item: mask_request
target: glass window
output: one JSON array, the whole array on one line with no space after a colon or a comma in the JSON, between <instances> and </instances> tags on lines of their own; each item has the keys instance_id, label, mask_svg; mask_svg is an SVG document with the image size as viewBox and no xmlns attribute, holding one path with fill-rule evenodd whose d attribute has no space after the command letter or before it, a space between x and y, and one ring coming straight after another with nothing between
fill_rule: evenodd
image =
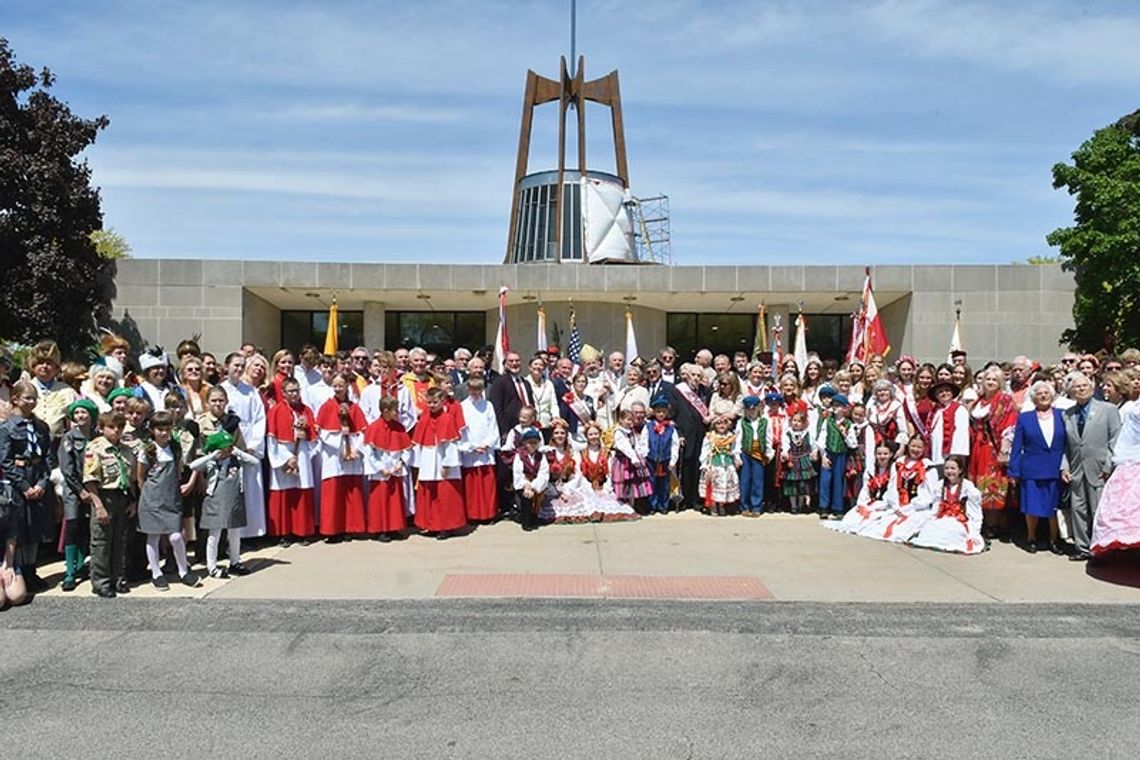
<instances>
[{"instance_id":1,"label":"glass window","mask_svg":"<svg viewBox=\"0 0 1140 760\"><path fill-rule=\"evenodd\" d=\"M807 326L806 344L809 352L815 352L823 359L833 359L841 363L844 361L850 341L852 325L851 315L825 314L806 314ZM793 331L789 338L794 341L794 314L792 317Z\"/></svg>"},{"instance_id":2,"label":"glass window","mask_svg":"<svg viewBox=\"0 0 1140 760\"><path fill-rule=\"evenodd\" d=\"M419 346L432 353L450 355L455 348L462 346L475 350L486 343L485 332L486 313L481 311L471 312L407 311L391 312L386 313L386 347L390 350L401 346L406 347Z\"/></svg>"},{"instance_id":3,"label":"glass window","mask_svg":"<svg viewBox=\"0 0 1140 760\"><path fill-rule=\"evenodd\" d=\"M295 351L305 344L311 343L323 351L328 325L328 312L324 310L318 311L281 311L281 324L282 346ZM338 315L339 320L338 339L339 347L343 350L348 350L363 343L363 311L341 311Z\"/></svg>"},{"instance_id":4,"label":"glass window","mask_svg":"<svg viewBox=\"0 0 1140 760\"><path fill-rule=\"evenodd\" d=\"M681 313L669 313L667 317L667 342L677 350L679 358L683 361L691 361L698 349L707 348L715 354L724 353L730 356L738 350L751 351L755 334L755 316L748 314Z\"/></svg>"}]
</instances>

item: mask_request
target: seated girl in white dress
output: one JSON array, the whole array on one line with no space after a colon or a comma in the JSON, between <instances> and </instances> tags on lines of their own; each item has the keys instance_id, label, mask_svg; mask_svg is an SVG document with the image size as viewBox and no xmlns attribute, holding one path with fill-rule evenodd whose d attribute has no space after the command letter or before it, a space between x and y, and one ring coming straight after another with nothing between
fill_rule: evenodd
<instances>
[{"instance_id":1,"label":"seated girl in white dress","mask_svg":"<svg viewBox=\"0 0 1140 760\"><path fill-rule=\"evenodd\" d=\"M924 488L914 506L930 508L931 517L909 541L911 545L943 551L965 554L978 554L986 550L986 543L981 533L983 517L980 491L965 476L965 459L960 455L949 455L943 464L943 479L935 489Z\"/></svg>"}]
</instances>

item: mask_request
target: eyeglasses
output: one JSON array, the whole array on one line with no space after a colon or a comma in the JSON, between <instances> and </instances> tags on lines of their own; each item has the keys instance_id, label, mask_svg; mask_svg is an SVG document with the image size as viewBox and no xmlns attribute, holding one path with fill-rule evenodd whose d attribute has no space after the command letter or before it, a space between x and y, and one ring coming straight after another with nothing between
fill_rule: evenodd
<instances>
[{"instance_id":1,"label":"eyeglasses","mask_svg":"<svg viewBox=\"0 0 1140 760\"><path fill-rule=\"evenodd\" d=\"M355 355L351 357L353 361L357 361L358 362L362 361L366 361L370 358L366 355L359 356Z\"/></svg>"},{"instance_id":2,"label":"eyeglasses","mask_svg":"<svg viewBox=\"0 0 1140 760\"><path fill-rule=\"evenodd\" d=\"M1108 365L1104 368L1106 372L1114 372L1121 371L1124 367L1121 365Z\"/></svg>"}]
</instances>

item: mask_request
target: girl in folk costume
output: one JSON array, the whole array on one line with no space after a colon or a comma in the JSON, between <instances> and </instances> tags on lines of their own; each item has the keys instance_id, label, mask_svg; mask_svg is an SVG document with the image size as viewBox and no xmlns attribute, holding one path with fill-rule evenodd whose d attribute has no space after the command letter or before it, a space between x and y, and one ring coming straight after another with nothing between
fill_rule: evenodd
<instances>
[{"instance_id":1,"label":"girl in folk costume","mask_svg":"<svg viewBox=\"0 0 1140 760\"><path fill-rule=\"evenodd\" d=\"M175 416L164 410L155 413L150 420L151 440L143 447L138 459L138 480L142 487L138 501L138 532L146 535L146 556L153 584L160 592L170 589L160 563L159 542L164 535L169 541L182 584L192 587L200 585L200 577L189 570L185 541L182 531L182 495L189 492L197 483L194 479L181 486L181 470L184 464L182 447L173 438Z\"/></svg>"},{"instance_id":2,"label":"girl in folk costume","mask_svg":"<svg viewBox=\"0 0 1140 760\"><path fill-rule=\"evenodd\" d=\"M860 402L853 402L850 411L851 424L847 434L848 453L847 458L845 496L848 504L855 504L864 479L864 473L868 466L873 466L873 459L867 459L865 454L868 443L875 451L874 436L866 417L867 413L866 406ZM896 450L897 444L890 446L892 453Z\"/></svg>"},{"instance_id":3,"label":"girl in folk costume","mask_svg":"<svg viewBox=\"0 0 1140 760\"><path fill-rule=\"evenodd\" d=\"M739 479L737 469L740 463L734 452L738 451L737 437L732 428L732 418L726 415L719 415L713 421L713 429L707 433L704 439L701 455L701 472L700 489L708 513L718 516L725 516L727 507L740 499Z\"/></svg>"},{"instance_id":4,"label":"girl in folk costume","mask_svg":"<svg viewBox=\"0 0 1140 760\"><path fill-rule=\"evenodd\" d=\"M981 534L982 520L981 494L973 484L965 478L965 457L951 454L945 461L943 468L943 479L930 498L930 491L916 502L916 507L928 507L932 516L909 541L912 545L944 551L966 554L978 554L986 550L986 543Z\"/></svg>"},{"instance_id":5,"label":"girl in folk costume","mask_svg":"<svg viewBox=\"0 0 1140 760\"><path fill-rule=\"evenodd\" d=\"M529 428L520 436L520 445L512 462L512 483L516 501L516 515L523 530L528 532L537 529L539 517L549 479L549 464L545 455L539 449L541 434L537 429Z\"/></svg>"},{"instance_id":6,"label":"girl in folk costume","mask_svg":"<svg viewBox=\"0 0 1140 760\"><path fill-rule=\"evenodd\" d=\"M933 516L927 505L933 500L939 483L938 471L929 460L924 458L925 440L917 434L909 439L905 448L905 454L894 463L892 475L892 487L895 494L895 507L882 506L883 513L876 519L864 523L860 531L862 536L899 543L904 542L919 531Z\"/></svg>"},{"instance_id":7,"label":"girl in folk costume","mask_svg":"<svg viewBox=\"0 0 1140 760\"><path fill-rule=\"evenodd\" d=\"M898 396L903 406L906 418L908 436L917 432L924 432L925 428L917 407L915 392L915 380L917 369L917 363L913 357L904 354L896 362Z\"/></svg>"},{"instance_id":8,"label":"girl in folk costume","mask_svg":"<svg viewBox=\"0 0 1140 760\"><path fill-rule=\"evenodd\" d=\"M905 507L916 499L923 485L937 476L933 463L925 457L926 444L923 438L916 434L907 441L903 454L898 460L895 465L896 488L900 506Z\"/></svg>"},{"instance_id":9,"label":"girl in folk costume","mask_svg":"<svg viewBox=\"0 0 1140 760\"><path fill-rule=\"evenodd\" d=\"M791 417L790 426L784 430L781 455L784 464L783 481L783 491L790 504L792 513L797 514L810 510L812 503L813 482L816 476L813 462L818 459L818 451L815 445L815 440L809 427L807 413L801 410L795 412Z\"/></svg>"},{"instance_id":10,"label":"girl in folk costume","mask_svg":"<svg viewBox=\"0 0 1140 760\"><path fill-rule=\"evenodd\" d=\"M426 408L419 418L411 436L413 444L412 464L417 468L415 494L415 524L421 530L443 540L464 527L467 521L464 505L460 451L461 430L458 422L462 417L446 407L444 390L433 386L426 391Z\"/></svg>"},{"instance_id":11,"label":"girl in folk costume","mask_svg":"<svg viewBox=\"0 0 1140 760\"><path fill-rule=\"evenodd\" d=\"M363 466L361 449L367 424L359 406L351 400L349 389L354 379L346 373L335 375L332 382L333 396L322 405L316 418L320 442L321 484L319 530L328 543L338 543L344 534L364 534L367 526L363 489Z\"/></svg>"},{"instance_id":12,"label":"girl in folk costume","mask_svg":"<svg viewBox=\"0 0 1140 760\"><path fill-rule=\"evenodd\" d=\"M751 395L745 397L743 401L744 415L738 423L737 432L735 457L741 463L740 476L740 488L741 496L740 513L750 516L759 516L763 512L765 504L765 476L766 466L775 454L768 419L764 416L760 398Z\"/></svg>"},{"instance_id":13,"label":"girl in folk costume","mask_svg":"<svg viewBox=\"0 0 1140 760\"><path fill-rule=\"evenodd\" d=\"M924 363L916 370L915 381L913 389L913 396L915 400L916 426L916 432L921 433L925 439L928 435L930 420L935 404L927 395L935 380L936 368L932 364Z\"/></svg>"},{"instance_id":14,"label":"girl in folk costume","mask_svg":"<svg viewBox=\"0 0 1140 760\"><path fill-rule=\"evenodd\" d=\"M307 544L316 531L314 516L314 492L316 483L312 463L318 445L315 419L312 413L301 400L300 382L290 375L276 384L281 396L268 413L267 436L267 454L270 466L267 526L269 535L280 537L281 544L287 546L293 539Z\"/></svg>"},{"instance_id":15,"label":"girl in folk costume","mask_svg":"<svg viewBox=\"0 0 1140 760\"><path fill-rule=\"evenodd\" d=\"M871 466L862 474L862 483L852 509L848 511L840 521L824 523L825 526L839 532L861 535L865 533L871 537L881 537L884 518L890 519L898 507L897 481L892 461L894 454L894 443L885 441L874 447L874 459Z\"/></svg>"},{"instance_id":16,"label":"girl in folk costume","mask_svg":"<svg viewBox=\"0 0 1140 760\"><path fill-rule=\"evenodd\" d=\"M382 542L403 538L406 527L407 502L406 495L411 458L412 440L398 419L398 401L392 397L382 397L379 402L379 417L368 426L365 435L365 468L368 473L370 484L368 500L367 531Z\"/></svg>"},{"instance_id":17,"label":"girl in folk costume","mask_svg":"<svg viewBox=\"0 0 1140 760\"><path fill-rule=\"evenodd\" d=\"M556 418L551 427L551 442L542 452L547 460L549 480L539 517L542 522L570 523L587 522L592 516L580 487L581 477L574 454L568 438L568 426L566 422Z\"/></svg>"},{"instance_id":18,"label":"girl in folk costume","mask_svg":"<svg viewBox=\"0 0 1140 760\"><path fill-rule=\"evenodd\" d=\"M611 451L611 478L616 497L624 503L631 505L638 499L647 498L652 492L647 456L648 452L648 441L646 436L640 436L633 430L633 413L628 409L617 412L618 425L613 434L613 443Z\"/></svg>"},{"instance_id":19,"label":"girl in folk costume","mask_svg":"<svg viewBox=\"0 0 1140 760\"><path fill-rule=\"evenodd\" d=\"M594 421L596 417L596 408L594 399L586 394L587 377L580 372L571 380L570 389L558 400L559 416L568 423L568 432L572 445L579 450L585 445L584 427L590 422Z\"/></svg>"},{"instance_id":20,"label":"girl in folk costume","mask_svg":"<svg viewBox=\"0 0 1140 760\"><path fill-rule=\"evenodd\" d=\"M878 380L871 389L871 400L867 403L866 412L867 423L872 435L864 440L864 460L868 462L873 461L875 448L882 443L893 443L896 450L901 450L909 438L906 415L902 401L898 398L899 392L895 385L886 380Z\"/></svg>"},{"instance_id":21,"label":"girl in folk costume","mask_svg":"<svg viewBox=\"0 0 1140 760\"><path fill-rule=\"evenodd\" d=\"M650 510L655 513L664 514L668 512L671 498L671 477L678 462L680 453L681 437L674 424L668 417L670 410L670 402L666 396L660 395L652 400L653 421L646 425L647 447L647 459L651 474L652 491L649 506Z\"/></svg>"},{"instance_id":22,"label":"girl in folk costume","mask_svg":"<svg viewBox=\"0 0 1140 760\"><path fill-rule=\"evenodd\" d=\"M968 477L980 490L984 521L984 531L991 536L1007 536L1009 529L1009 513L1006 509L1010 482L1007 472L1014 433L1019 411L1013 398L1002 390L1004 375L1000 367L995 366L983 371L981 393L969 414L970 438Z\"/></svg>"},{"instance_id":23,"label":"girl in folk costume","mask_svg":"<svg viewBox=\"0 0 1140 760\"><path fill-rule=\"evenodd\" d=\"M940 466L947 456L954 454L964 457L969 456L969 413L965 406L954 399L958 393L957 387L951 381L939 381L934 384L928 393L928 397L937 404L932 414L929 429L930 458L936 466Z\"/></svg>"},{"instance_id":24,"label":"girl in folk costume","mask_svg":"<svg viewBox=\"0 0 1140 760\"><path fill-rule=\"evenodd\" d=\"M190 463L191 468L204 474L206 486L199 528L207 532L206 551L206 563L208 574L213 578L225 578L231 575L248 575L251 571L240 561L241 529L246 523L245 501L242 491L244 484L243 469L260 468L260 461L237 445L235 436L222 428L206 436L202 455ZM229 568L219 567L217 563L218 549L223 528L227 534Z\"/></svg>"},{"instance_id":25,"label":"girl in folk costume","mask_svg":"<svg viewBox=\"0 0 1140 760\"><path fill-rule=\"evenodd\" d=\"M1132 404L1122 416L1120 431L1112 450L1113 471L1104 486L1094 518L1090 551L1094 558L1101 557L1114 551L1140 548L1140 404ZM1064 436L1063 422L1058 414L1058 424L1054 436Z\"/></svg>"},{"instance_id":26,"label":"girl in folk costume","mask_svg":"<svg viewBox=\"0 0 1140 760\"><path fill-rule=\"evenodd\" d=\"M499 432L494 408L484 396L485 382L480 376L468 379L467 388L468 396L460 403L465 423L460 443L460 451L465 508L467 520L471 522L489 522L494 520L498 513L498 491L496 475L496 452L499 446Z\"/></svg>"},{"instance_id":27,"label":"girl in folk costume","mask_svg":"<svg viewBox=\"0 0 1140 760\"><path fill-rule=\"evenodd\" d=\"M629 506L615 499L609 477L611 468L609 455L603 443L603 433L600 425L595 422L584 425L584 433L586 440L586 447L579 452L577 458L577 469L581 477L580 486L586 502L586 509L591 516L591 520L609 521L638 519L639 515Z\"/></svg>"}]
</instances>

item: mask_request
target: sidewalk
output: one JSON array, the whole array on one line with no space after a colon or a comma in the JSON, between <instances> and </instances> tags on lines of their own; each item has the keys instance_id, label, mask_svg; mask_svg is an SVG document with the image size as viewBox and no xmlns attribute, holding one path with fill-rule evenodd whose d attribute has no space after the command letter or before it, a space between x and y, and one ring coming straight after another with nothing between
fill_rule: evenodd
<instances>
[{"instance_id":1,"label":"sidewalk","mask_svg":"<svg viewBox=\"0 0 1140 760\"><path fill-rule=\"evenodd\" d=\"M844 535L822 528L814 516L769 515L759 519L707 517L690 512L623 523L548 526L527 535L511 522L478 528L470 535L441 542L421 536L386 544L370 541L265 548L242 557L255 572L250 576L225 580L204 579L202 587L188 590L173 580L170 592L158 592L148 584L138 586L127 598L176 597L243 599L420 599L444 596L560 596L626 598L685 598L837 602L985 602L1140 603L1140 567L1133 558L1093 569L1044 552L1032 556L1013 545L994 543L990 551L975 557L949 555ZM91 599L89 584L83 582L75 592L66 595L55 586L46 596ZM61 562L42 569L44 578L57 581L63 571Z\"/></svg>"}]
</instances>

